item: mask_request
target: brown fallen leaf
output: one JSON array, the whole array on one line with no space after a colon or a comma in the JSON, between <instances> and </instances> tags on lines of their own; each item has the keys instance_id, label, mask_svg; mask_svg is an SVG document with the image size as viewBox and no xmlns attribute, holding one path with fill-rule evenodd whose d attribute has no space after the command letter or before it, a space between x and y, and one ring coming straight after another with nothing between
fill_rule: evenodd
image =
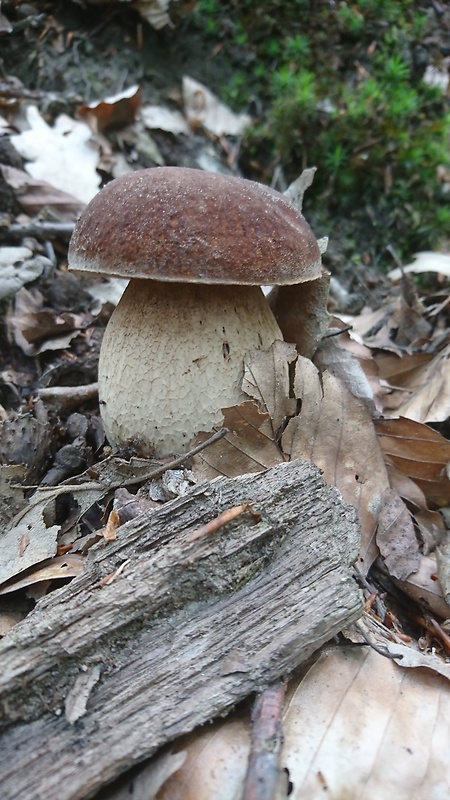
<instances>
[{"instance_id":1,"label":"brown fallen leaf","mask_svg":"<svg viewBox=\"0 0 450 800\"><path fill-rule=\"evenodd\" d=\"M391 488L395 489L398 494L407 504L418 527L422 541L422 550L424 555L427 555L434 550L444 539L446 531L445 524L442 515L437 511L430 510L427 505L426 499L422 491L414 480L408 477L392 464L388 464L387 467Z\"/></svg>"},{"instance_id":2,"label":"brown fallen leaf","mask_svg":"<svg viewBox=\"0 0 450 800\"><path fill-rule=\"evenodd\" d=\"M109 130L116 130L131 125L134 121L141 102L141 90L139 86L135 85L117 95L77 107L77 115L86 122L95 133L102 133Z\"/></svg>"},{"instance_id":3,"label":"brown fallen leaf","mask_svg":"<svg viewBox=\"0 0 450 800\"><path fill-rule=\"evenodd\" d=\"M376 540L390 575L395 578L404 580L412 573L417 572L420 564L420 553L411 516L405 504L394 489L386 489L383 494L381 506L379 513Z\"/></svg>"},{"instance_id":4,"label":"brown fallen leaf","mask_svg":"<svg viewBox=\"0 0 450 800\"><path fill-rule=\"evenodd\" d=\"M397 664L368 648L346 647L325 651L297 684L293 684L284 720L284 746L282 755L292 783L291 800L318 800L325 796L340 797L394 798L404 800L445 797L450 780L450 769L446 745L450 730L450 690L447 679L428 670L400 669ZM402 654L405 660L410 651L405 646L392 643L392 649ZM416 666L431 665L432 660L418 653Z\"/></svg>"},{"instance_id":5,"label":"brown fallen leaf","mask_svg":"<svg viewBox=\"0 0 450 800\"><path fill-rule=\"evenodd\" d=\"M197 480L208 480L221 475L233 477L247 473L260 472L283 461L283 457L274 439L272 425L269 414L260 411L255 402L249 400L237 406L222 410L224 417L223 424L229 431L224 437L194 457L192 469ZM210 433L199 433L190 444L190 448L209 438Z\"/></svg>"},{"instance_id":6,"label":"brown fallen leaf","mask_svg":"<svg viewBox=\"0 0 450 800\"><path fill-rule=\"evenodd\" d=\"M409 393L397 408L397 414L423 423L445 421L450 415L450 343L430 361L423 364L421 368L417 370L413 380L407 386Z\"/></svg>"},{"instance_id":7,"label":"brown fallen leaf","mask_svg":"<svg viewBox=\"0 0 450 800\"><path fill-rule=\"evenodd\" d=\"M359 361L348 349L341 347L334 337L323 339L318 348L314 356L314 363L322 374L327 370L344 384L355 398L362 398L372 412L375 410L372 387Z\"/></svg>"},{"instance_id":8,"label":"brown fallen leaf","mask_svg":"<svg viewBox=\"0 0 450 800\"><path fill-rule=\"evenodd\" d=\"M57 189L45 181L33 178L27 173L12 167L0 165L0 169L5 181L14 191L17 201L25 212L31 216L37 215L45 209L51 209L57 213L60 220L75 221L81 212L85 208L85 204L73 196Z\"/></svg>"},{"instance_id":9,"label":"brown fallen leaf","mask_svg":"<svg viewBox=\"0 0 450 800\"><path fill-rule=\"evenodd\" d=\"M0 586L0 595L5 595L9 593L38 583L75 577L81 574L85 565L85 558L77 554L70 553L63 556L57 556L40 563L36 567L14 577Z\"/></svg>"},{"instance_id":10,"label":"brown fallen leaf","mask_svg":"<svg viewBox=\"0 0 450 800\"><path fill-rule=\"evenodd\" d=\"M450 501L450 481L446 473L446 466L450 459L450 442L427 425L401 417L390 419L375 420L375 426L381 447L387 459L391 462L402 472L416 482L428 501L438 506L446 506Z\"/></svg>"},{"instance_id":11,"label":"brown fallen leaf","mask_svg":"<svg viewBox=\"0 0 450 800\"><path fill-rule=\"evenodd\" d=\"M33 356L48 350L65 349L80 331L87 328L92 322L92 315L88 313L75 314L68 312L59 313L43 308L43 298L39 291L22 288L16 295L14 303L14 311L7 314L7 326L16 343L26 355Z\"/></svg>"},{"instance_id":12,"label":"brown fallen leaf","mask_svg":"<svg viewBox=\"0 0 450 800\"><path fill-rule=\"evenodd\" d=\"M444 592L441 585L442 579L439 567L439 559L436 558L436 553L429 556L421 555L418 569L404 580L394 579L394 583L407 595L415 600L423 610L428 610L442 619L450 619L450 606L448 602L450 598L450 594Z\"/></svg>"},{"instance_id":13,"label":"brown fallen leaf","mask_svg":"<svg viewBox=\"0 0 450 800\"><path fill-rule=\"evenodd\" d=\"M289 398L289 366L297 357L296 346L277 339L267 351L253 351L248 353L244 361L244 375L242 383L242 388L245 393L259 403L261 411L268 413L272 426L272 435L274 439L287 418L295 413L296 407L295 398Z\"/></svg>"},{"instance_id":14,"label":"brown fallen leaf","mask_svg":"<svg viewBox=\"0 0 450 800\"><path fill-rule=\"evenodd\" d=\"M330 316L327 310L330 274L324 269L320 278L295 285L275 287L269 295L268 300L282 333L285 341L294 343L299 354L311 358L314 354L329 325Z\"/></svg>"},{"instance_id":15,"label":"brown fallen leaf","mask_svg":"<svg viewBox=\"0 0 450 800\"><path fill-rule=\"evenodd\" d=\"M292 458L310 460L323 470L325 481L339 489L345 500L357 508L362 532L361 556L362 568L367 570L378 554L375 537L378 516L383 500L383 495L389 484L383 456L378 443L371 414L364 401L353 396L347 387L337 378L326 371L320 379L317 369L309 360L299 357L296 367L294 384L295 394L302 403L300 413L289 421L282 438L283 451Z\"/></svg>"}]
</instances>

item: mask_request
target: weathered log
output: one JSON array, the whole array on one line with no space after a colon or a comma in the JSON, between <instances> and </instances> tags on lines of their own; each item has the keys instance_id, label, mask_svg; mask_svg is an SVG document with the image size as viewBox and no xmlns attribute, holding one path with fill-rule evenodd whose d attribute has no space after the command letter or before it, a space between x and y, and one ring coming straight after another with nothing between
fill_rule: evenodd
<instances>
[{"instance_id":1,"label":"weathered log","mask_svg":"<svg viewBox=\"0 0 450 800\"><path fill-rule=\"evenodd\" d=\"M91 549L84 574L40 601L34 611L0 642L0 695L3 731L0 740L0 780L2 799L73 800L92 796L98 788L153 753L161 745L222 713L247 696L288 673L363 611L361 595L351 576L351 564L358 554L359 532L354 509L345 504L337 491L325 485L318 469L308 463L284 463L262 474L217 479L120 527L116 542L102 543ZM228 509L240 505L234 519L210 534L198 529Z\"/></svg>"}]
</instances>

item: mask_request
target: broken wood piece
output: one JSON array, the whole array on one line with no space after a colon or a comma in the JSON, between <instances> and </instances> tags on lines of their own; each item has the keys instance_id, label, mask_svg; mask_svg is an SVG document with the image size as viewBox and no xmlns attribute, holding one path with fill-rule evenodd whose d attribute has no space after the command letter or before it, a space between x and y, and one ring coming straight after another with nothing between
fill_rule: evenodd
<instances>
[{"instance_id":1,"label":"broken wood piece","mask_svg":"<svg viewBox=\"0 0 450 800\"><path fill-rule=\"evenodd\" d=\"M282 722L285 694L285 684L281 680L269 686L256 697L252 712L252 727L251 746L243 793L243 800L281 800L288 797L288 773L281 768L280 759L283 743L283 726Z\"/></svg>"},{"instance_id":2,"label":"broken wood piece","mask_svg":"<svg viewBox=\"0 0 450 800\"><path fill-rule=\"evenodd\" d=\"M359 530L354 509L344 503L339 493L325 484L318 469L308 462L282 463L264 473L216 479L118 528L116 541L99 543L89 551L84 574L40 601L35 610L0 642L0 700L2 711L0 745L0 782L3 800L44 797L48 800L84 800L121 773L153 754L162 745L232 708L236 703L289 673L332 636L362 614L363 598L350 572L359 549ZM245 512L211 534L190 541L192 533L227 510L248 502L259 517Z\"/></svg>"}]
</instances>

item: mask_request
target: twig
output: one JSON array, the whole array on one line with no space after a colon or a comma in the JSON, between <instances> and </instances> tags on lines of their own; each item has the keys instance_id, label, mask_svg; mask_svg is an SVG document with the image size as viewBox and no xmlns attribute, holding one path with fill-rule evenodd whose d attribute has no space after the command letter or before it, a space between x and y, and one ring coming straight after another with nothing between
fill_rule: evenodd
<instances>
[{"instance_id":1,"label":"twig","mask_svg":"<svg viewBox=\"0 0 450 800\"><path fill-rule=\"evenodd\" d=\"M250 503L248 501L226 510L217 516L216 518L202 526L191 534L189 538L189 542L196 541L204 536L209 535L217 531L229 522L246 512L249 512L255 520L260 520L262 515L253 510Z\"/></svg>"},{"instance_id":2,"label":"twig","mask_svg":"<svg viewBox=\"0 0 450 800\"><path fill-rule=\"evenodd\" d=\"M251 745L242 798L244 800L273 800L278 797L282 797L283 776L280 766L280 755L283 743L282 719L285 693L285 683L281 681L271 685L256 697L252 712L252 726ZM287 797L287 785L286 790L283 794Z\"/></svg>"},{"instance_id":3,"label":"twig","mask_svg":"<svg viewBox=\"0 0 450 800\"><path fill-rule=\"evenodd\" d=\"M185 461L191 458L203 450L224 437L230 431L226 428L221 428L208 439L196 446L186 453L158 468L138 477L116 484L112 484L110 488L119 488L123 486L133 485L144 481L157 479L165 472L176 468L183 465Z\"/></svg>"},{"instance_id":4,"label":"twig","mask_svg":"<svg viewBox=\"0 0 450 800\"><path fill-rule=\"evenodd\" d=\"M360 620L359 620L354 623L356 627L361 635L365 643L370 646L373 650L381 655L386 658L394 660L395 659L403 660L403 655L400 653L391 653L385 646L377 645L369 635Z\"/></svg>"},{"instance_id":5,"label":"twig","mask_svg":"<svg viewBox=\"0 0 450 800\"><path fill-rule=\"evenodd\" d=\"M38 395L41 400L49 402L57 402L59 409L67 409L96 398L98 394L98 383L76 386L56 386L48 388L43 388L38 390Z\"/></svg>"},{"instance_id":6,"label":"twig","mask_svg":"<svg viewBox=\"0 0 450 800\"><path fill-rule=\"evenodd\" d=\"M80 484L63 484L58 487L42 486L34 487L26 486L25 489L36 488L43 494L46 490L55 495L65 493L72 493L89 490L104 489L105 492L159 478L167 471L183 465L185 461L189 459L204 449L222 438L229 432L227 428L221 428L208 439L196 446L186 453L148 472L132 478L123 477L120 481L93 481L89 480Z\"/></svg>"},{"instance_id":7,"label":"twig","mask_svg":"<svg viewBox=\"0 0 450 800\"><path fill-rule=\"evenodd\" d=\"M12 238L21 238L31 236L41 239L45 239L60 238L69 239L74 230L75 222L47 222L34 221L26 224L13 224L5 228L1 227L0 232Z\"/></svg>"}]
</instances>

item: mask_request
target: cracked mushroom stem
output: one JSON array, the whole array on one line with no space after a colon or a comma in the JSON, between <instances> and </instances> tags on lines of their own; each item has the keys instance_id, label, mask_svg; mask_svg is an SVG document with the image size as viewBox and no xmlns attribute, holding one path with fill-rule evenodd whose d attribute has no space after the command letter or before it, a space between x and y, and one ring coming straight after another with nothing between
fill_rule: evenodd
<instances>
[{"instance_id":1,"label":"cracked mushroom stem","mask_svg":"<svg viewBox=\"0 0 450 800\"><path fill-rule=\"evenodd\" d=\"M99 391L100 409L108 439L114 446L134 441L143 451L161 456L183 451L197 431L210 431L222 421L221 409L241 402L247 397L241 390L244 357L249 350L266 349L283 336L259 285L263 284L294 284L319 277L322 265L316 239L302 215L280 193L248 180L183 168L165 167L139 171L112 181L91 202L78 221L69 248L69 268L130 278L129 284L107 326L101 348L99 367Z\"/></svg>"}]
</instances>

